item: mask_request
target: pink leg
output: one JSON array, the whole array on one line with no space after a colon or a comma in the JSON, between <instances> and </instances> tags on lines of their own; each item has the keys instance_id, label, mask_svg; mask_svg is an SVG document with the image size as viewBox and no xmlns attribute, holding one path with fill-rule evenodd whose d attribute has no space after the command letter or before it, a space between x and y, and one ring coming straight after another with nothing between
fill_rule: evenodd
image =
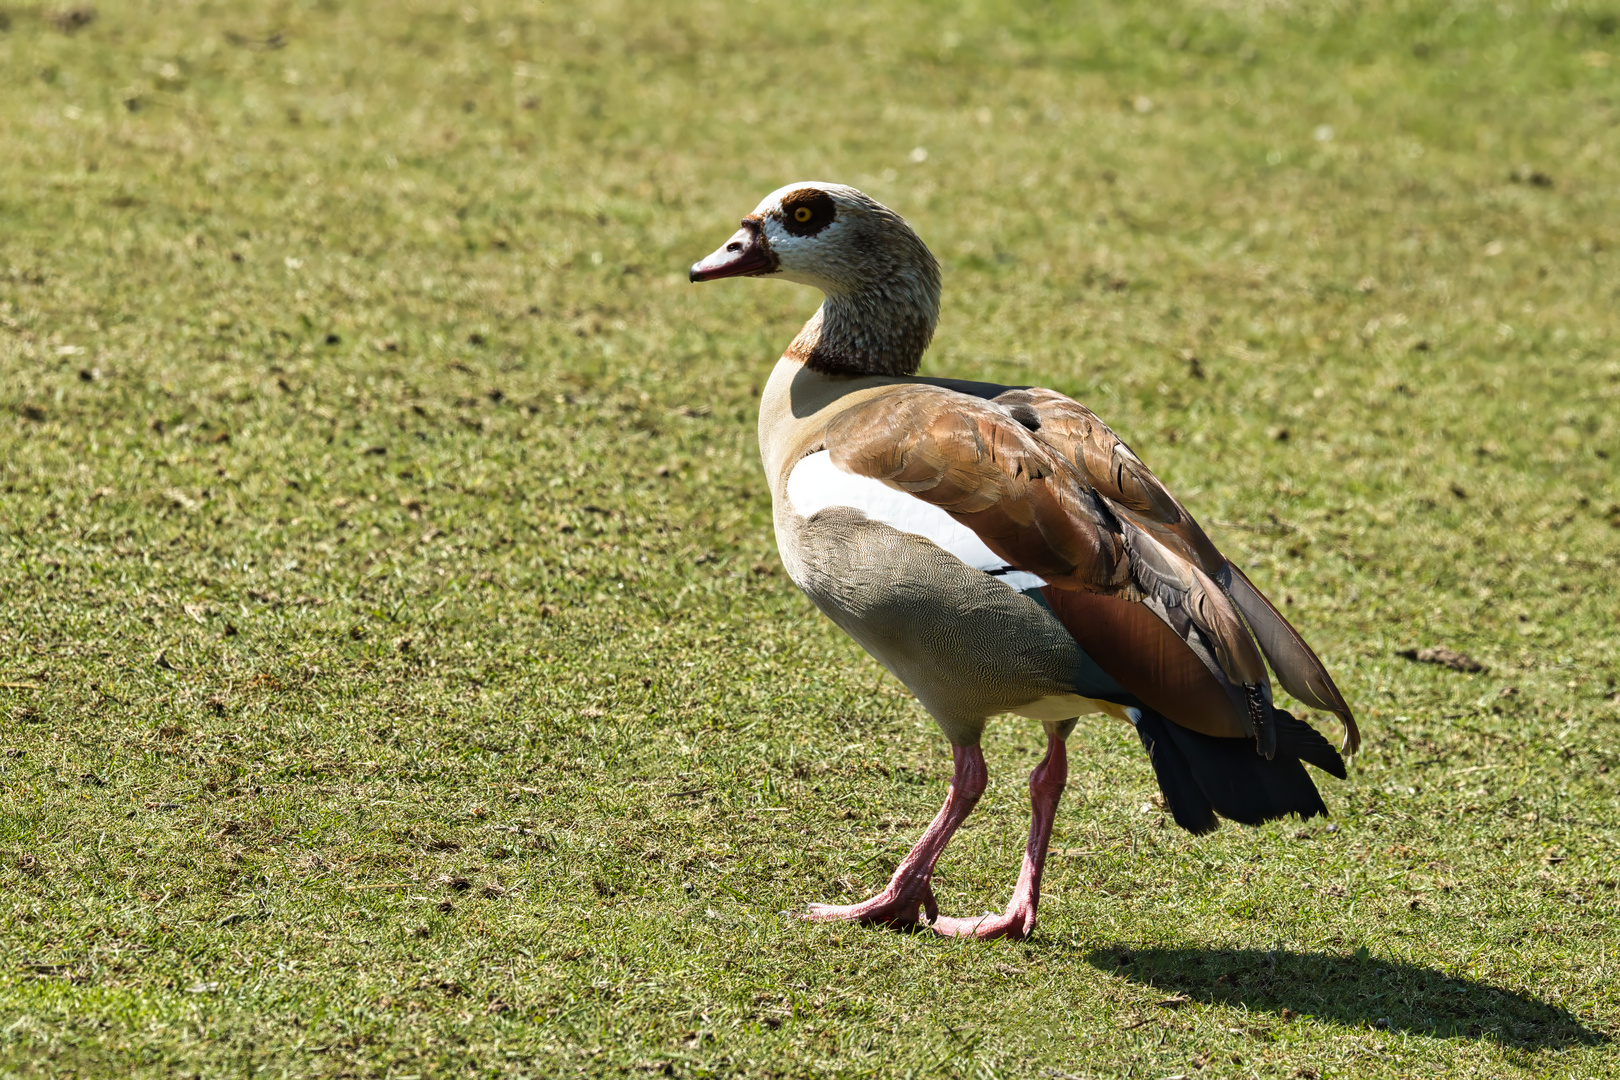
<instances>
[{"instance_id":1,"label":"pink leg","mask_svg":"<svg viewBox=\"0 0 1620 1080\"><path fill-rule=\"evenodd\" d=\"M1065 740L1054 735L1049 738L1048 752L1030 777L1032 820L1025 855L1015 891L1005 913L1001 915L986 914L977 918L937 918L932 924L933 931L945 936L974 936L984 940L1008 935L1018 940L1027 937L1035 927L1041 877L1057 806L1066 783L1067 769Z\"/></svg>"},{"instance_id":2,"label":"pink leg","mask_svg":"<svg viewBox=\"0 0 1620 1080\"><path fill-rule=\"evenodd\" d=\"M953 746L954 774L945 802L923 835L897 867L887 886L878 894L857 904L844 906L811 904L804 918L811 921L856 921L908 926L921 922L923 911L931 921L939 914L930 882L934 867L954 833L975 807L987 784L987 771L981 747Z\"/></svg>"}]
</instances>

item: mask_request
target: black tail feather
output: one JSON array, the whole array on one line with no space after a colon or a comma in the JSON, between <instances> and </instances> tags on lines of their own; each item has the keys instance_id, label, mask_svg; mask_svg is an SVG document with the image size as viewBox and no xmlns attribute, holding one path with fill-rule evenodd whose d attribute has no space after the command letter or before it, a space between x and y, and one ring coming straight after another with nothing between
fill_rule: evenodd
<instances>
[{"instance_id":1,"label":"black tail feather","mask_svg":"<svg viewBox=\"0 0 1620 1080\"><path fill-rule=\"evenodd\" d=\"M1145 712L1136 726L1138 734L1150 758L1167 805L1176 823L1196 836L1213 831L1219 826L1214 808L1197 781L1185 755L1176 747L1165 731L1169 724L1156 714Z\"/></svg>"},{"instance_id":2,"label":"black tail feather","mask_svg":"<svg viewBox=\"0 0 1620 1080\"><path fill-rule=\"evenodd\" d=\"M1211 831L1217 826L1215 814L1246 824L1257 824L1293 813L1305 819L1328 811L1301 761L1307 761L1341 778L1345 775L1342 761L1321 735L1283 710L1275 710L1277 738L1276 755L1269 760L1257 754L1253 739L1212 737L1186 729L1146 709L1135 726L1152 762L1162 791L1176 823L1196 834Z\"/></svg>"},{"instance_id":3,"label":"black tail feather","mask_svg":"<svg viewBox=\"0 0 1620 1080\"><path fill-rule=\"evenodd\" d=\"M1341 780L1347 778L1346 768L1342 757L1329 741L1308 723L1297 718L1285 710L1275 709L1274 713L1278 735L1277 742L1279 753L1293 756L1320 769Z\"/></svg>"}]
</instances>

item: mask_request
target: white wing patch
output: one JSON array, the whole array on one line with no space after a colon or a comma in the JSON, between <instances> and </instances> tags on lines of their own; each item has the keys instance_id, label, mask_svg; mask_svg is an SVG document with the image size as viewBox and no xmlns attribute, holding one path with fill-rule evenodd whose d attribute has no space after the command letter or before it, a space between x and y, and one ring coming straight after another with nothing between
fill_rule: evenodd
<instances>
[{"instance_id":1,"label":"white wing patch","mask_svg":"<svg viewBox=\"0 0 1620 1080\"><path fill-rule=\"evenodd\" d=\"M1008 564L987 547L979 537L940 508L876 480L839 470L831 461L829 451L820 451L804 458L795 465L787 482L787 495L795 510L806 519L831 506L849 507L896 529L926 538L971 567L993 573L997 580L1018 592L1045 586L1046 582L1035 574L1008 569Z\"/></svg>"}]
</instances>

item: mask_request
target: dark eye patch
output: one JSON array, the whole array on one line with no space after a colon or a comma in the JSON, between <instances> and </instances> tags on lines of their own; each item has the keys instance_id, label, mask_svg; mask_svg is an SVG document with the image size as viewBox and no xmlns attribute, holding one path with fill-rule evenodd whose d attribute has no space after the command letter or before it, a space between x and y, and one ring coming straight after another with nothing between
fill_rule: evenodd
<instances>
[{"instance_id":1,"label":"dark eye patch","mask_svg":"<svg viewBox=\"0 0 1620 1080\"><path fill-rule=\"evenodd\" d=\"M784 229L791 234L799 236L813 236L833 222L837 213L835 201L826 192L812 188L805 188L792 192L783 198L781 216Z\"/></svg>"}]
</instances>

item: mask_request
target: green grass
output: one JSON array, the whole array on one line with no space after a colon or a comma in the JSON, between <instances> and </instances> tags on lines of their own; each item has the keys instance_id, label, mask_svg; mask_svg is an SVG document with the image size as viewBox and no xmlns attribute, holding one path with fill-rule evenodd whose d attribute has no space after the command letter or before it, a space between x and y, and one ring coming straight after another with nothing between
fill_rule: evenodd
<instances>
[{"instance_id":1,"label":"green grass","mask_svg":"<svg viewBox=\"0 0 1620 1080\"><path fill-rule=\"evenodd\" d=\"M779 1L667 5L108 4L71 34L32 9L6 8L0 65L0 1075L317 1076L1604 1077L1620 1072L1620 686L1620 6L1568 3L819 4ZM1164 824L1145 757L1120 724L1082 721L1036 937L1016 946L796 923L778 912L874 890L941 801L950 759L929 718L791 587L776 562L753 436L757 388L816 298L777 283L686 284L684 267L719 244L765 191L802 177L855 182L909 217L946 266L945 316L925 372L1054 386L1113 423L1317 645L1361 718L1367 742L1348 783L1323 782L1333 819L1190 837ZM987 738L993 787L941 867L941 902L962 915L1004 903L1021 849L1039 727L1008 719ZM1458 647L1490 666L1473 676L1399 658L1401 648Z\"/></svg>"}]
</instances>

